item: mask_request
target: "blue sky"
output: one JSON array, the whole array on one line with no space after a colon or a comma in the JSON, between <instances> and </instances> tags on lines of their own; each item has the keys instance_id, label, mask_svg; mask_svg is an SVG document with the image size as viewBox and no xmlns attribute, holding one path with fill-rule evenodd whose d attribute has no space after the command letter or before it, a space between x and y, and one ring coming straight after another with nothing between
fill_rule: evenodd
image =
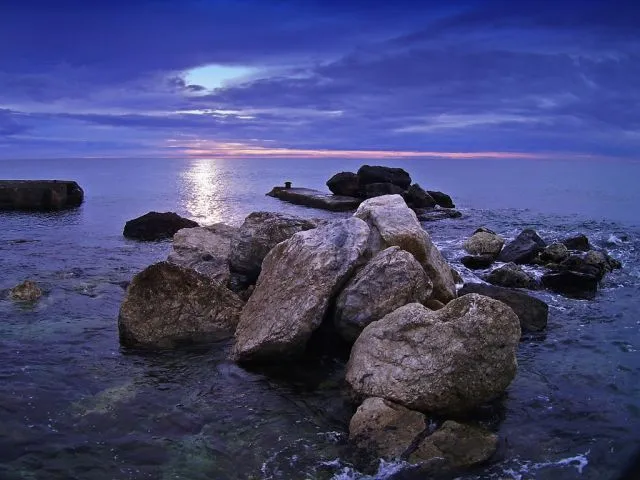
<instances>
[{"instance_id":1,"label":"blue sky","mask_svg":"<svg viewBox=\"0 0 640 480\"><path fill-rule=\"evenodd\" d=\"M640 148L640 5L633 1L436 1L242 0L39 1L31 0L2 0L0 10L0 159L81 157L355 156L377 158L388 156L578 156L639 158Z\"/></svg>"}]
</instances>

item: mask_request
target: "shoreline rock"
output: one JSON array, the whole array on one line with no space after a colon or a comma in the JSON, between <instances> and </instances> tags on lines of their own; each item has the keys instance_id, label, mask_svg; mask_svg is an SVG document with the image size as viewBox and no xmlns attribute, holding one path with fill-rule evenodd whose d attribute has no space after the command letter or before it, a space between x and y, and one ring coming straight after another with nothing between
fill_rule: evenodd
<instances>
[{"instance_id":1,"label":"shoreline rock","mask_svg":"<svg viewBox=\"0 0 640 480\"><path fill-rule=\"evenodd\" d=\"M25 211L53 211L74 208L80 206L84 200L84 191L75 181L55 180L0 180L0 211L12 210Z\"/></svg>"},{"instance_id":2,"label":"shoreline rock","mask_svg":"<svg viewBox=\"0 0 640 480\"><path fill-rule=\"evenodd\" d=\"M181 229L199 227L198 223L180 216L174 212L159 212L151 211L146 214L126 222L123 232L123 236L130 239L145 241L154 241L171 238Z\"/></svg>"},{"instance_id":3,"label":"shoreline rock","mask_svg":"<svg viewBox=\"0 0 640 480\"><path fill-rule=\"evenodd\" d=\"M275 187L266 195L295 204L304 206L332 211L346 211L355 210L362 201L362 199L353 197L333 195L316 190L307 188L297 188Z\"/></svg>"}]
</instances>

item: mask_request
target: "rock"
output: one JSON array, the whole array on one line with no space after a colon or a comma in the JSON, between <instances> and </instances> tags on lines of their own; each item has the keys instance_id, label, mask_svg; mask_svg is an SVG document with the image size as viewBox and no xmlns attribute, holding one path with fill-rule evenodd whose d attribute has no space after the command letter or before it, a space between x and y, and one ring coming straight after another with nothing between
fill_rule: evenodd
<instances>
[{"instance_id":1,"label":"rock","mask_svg":"<svg viewBox=\"0 0 640 480\"><path fill-rule=\"evenodd\" d=\"M436 202L418 183L413 184L404 192L403 197L408 206L412 208L424 208L428 209L437 206Z\"/></svg>"},{"instance_id":2,"label":"rock","mask_svg":"<svg viewBox=\"0 0 640 480\"><path fill-rule=\"evenodd\" d=\"M583 259L585 264L589 266L593 266L598 271L598 275L599 279L603 278L605 274L611 272L614 268L611 262L612 259L606 253L594 250L589 250L586 254Z\"/></svg>"},{"instance_id":3,"label":"rock","mask_svg":"<svg viewBox=\"0 0 640 480\"><path fill-rule=\"evenodd\" d=\"M332 193L336 195L356 197L360 196L360 186L357 174L350 172L340 172L331 177L326 183L327 186Z\"/></svg>"},{"instance_id":4,"label":"rock","mask_svg":"<svg viewBox=\"0 0 640 480\"><path fill-rule=\"evenodd\" d=\"M222 223L218 223L210 226L181 229L173 237L172 251L167 258L169 262L192 269L228 287L230 278L229 259L231 248L231 239L238 229Z\"/></svg>"},{"instance_id":5,"label":"rock","mask_svg":"<svg viewBox=\"0 0 640 480\"><path fill-rule=\"evenodd\" d=\"M605 274L608 270L608 265L603 254L598 255L599 252L593 252L597 254L589 256L589 251L585 256L575 255L570 255L569 257L559 264L551 264L547 266L552 270L557 271L570 271L588 274L596 277L598 281L602 279Z\"/></svg>"},{"instance_id":6,"label":"rock","mask_svg":"<svg viewBox=\"0 0 640 480\"><path fill-rule=\"evenodd\" d=\"M440 300L445 304L456 296L455 285L451 272L451 268L431 240L427 232L423 230L414 212L409 209L400 195L388 195L367 200L361 204L354 216L365 220L371 228L371 236L369 240L369 247L374 254L391 246L397 246L413 255L421 264L433 284L433 298Z\"/></svg>"},{"instance_id":7,"label":"rock","mask_svg":"<svg viewBox=\"0 0 640 480\"><path fill-rule=\"evenodd\" d=\"M528 263L534 259L540 251L546 247L546 243L539 236L535 230L529 229L525 229L511 242L504 247L498 256L498 260L505 263L512 262L520 264Z\"/></svg>"},{"instance_id":8,"label":"rock","mask_svg":"<svg viewBox=\"0 0 640 480\"><path fill-rule=\"evenodd\" d=\"M442 192L436 191L426 191L434 200L438 206L445 208L455 208L455 205L452 200L450 196Z\"/></svg>"},{"instance_id":9,"label":"rock","mask_svg":"<svg viewBox=\"0 0 640 480\"><path fill-rule=\"evenodd\" d=\"M266 195L294 204L332 211L344 211L355 210L362 201L362 199L347 196L335 195L331 195L317 190L305 188L295 188L275 187Z\"/></svg>"},{"instance_id":10,"label":"rock","mask_svg":"<svg viewBox=\"0 0 640 480\"><path fill-rule=\"evenodd\" d=\"M491 255L495 258L500 252L504 244L504 239L496 234L483 231L475 233L463 243L463 248L472 255Z\"/></svg>"},{"instance_id":11,"label":"rock","mask_svg":"<svg viewBox=\"0 0 640 480\"><path fill-rule=\"evenodd\" d=\"M380 166L376 166L362 165L357 173L360 185L362 187L369 184L376 183L391 183L405 190L411 185L411 177L406 171L400 168L395 168Z\"/></svg>"},{"instance_id":12,"label":"rock","mask_svg":"<svg viewBox=\"0 0 640 480\"><path fill-rule=\"evenodd\" d=\"M173 237L178 231L184 228L188 228L199 227L198 223L188 219L184 218L173 212L167 212L161 213L152 211L142 216L132 220L127 221L124 228L123 235L128 238L146 241L151 241L169 238Z\"/></svg>"},{"instance_id":13,"label":"rock","mask_svg":"<svg viewBox=\"0 0 640 480\"><path fill-rule=\"evenodd\" d=\"M421 413L406 408L390 401L378 397L366 398L359 407L349 423L349 439L357 448L373 457L378 457L388 459L399 459L408 451L418 436L426 430L427 417Z\"/></svg>"},{"instance_id":14,"label":"rock","mask_svg":"<svg viewBox=\"0 0 640 480\"><path fill-rule=\"evenodd\" d=\"M480 269L484 269L490 267L495 260L495 256L488 254L484 254L482 255L471 255L463 256L460 260L463 265L468 268L474 270Z\"/></svg>"},{"instance_id":15,"label":"rock","mask_svg":"<svg viewBox=\"0 0 640 480\"><path fill-rule=\"evenodd\" d=\"M484 232L484 233L488 233L493 235L497 235L498 234L494 231L483 226L481 226L474 231L473 234Z\"/></svg>"},{"instance_id":16,"label":"rock","mask_svg":"<svg viewBox=\"0 0 640 480\"><path fill-rule=\"evenodd\" d=\"M364 198L371 198L380 196L384 195L397 194L402 194L405 190L398 186L391 183L371 183L363 186Z\"/></svg>"},{"instance_id":17,"label":"rock","mask_svg":"<svg viewBox=\"0 0 640 480\"><path fill-rule=\"evenodd\" d=\"M37 300L42 296L42 292L38 285L34 282L30 280L25 280L25 281L16 286L9 291L9 295L11 299L21 301L33 302Z\"/></svg>"},{"instance_id":18,"label":"rock","mask_svg":"<svg viewBox=\"0 0 640 480\"><path fill-rule=\"evenodd\" d=\"M229 260L231 270L244 276L243 282L245 287L256 282L261 270L262 262L271 249L279 243L288 239L296 233L317 227L315 222L293 216L271 212L254 212L247 216L242 225L233 236L231 243L231 252Z\"/></svg>"},{"instance_id":19,"label":"rock","mask_svg":"<svg viewBox=\"0 0 640 480\"><path fill-rule=\"evenodd\" d=\"M449 468L468 468L487 461L496 451L498 443L498 439L496 435L481 427L462 424L450 420L445 422L440 428L423 440L409 457L409 461L413 463L427 461L441 457Z\"/></svg>"},{"instance_id":20,"label":"rock","mask_svg":"<svg viewBox=\"0 0 640 480\"><path fill-rule=\"evenodd\" d=\"M463 284L464 282L464 280L458 271L452 267L451 266L450 270L455 284Z\"/></svg>"},{"instance_id":21,"label":"rock","mask_svg":"<svg viewBox=\"0 0 640 480\"><path fill-rule=\"evenodd\" d=\"M588 273L584 273L566 270L561 272L544 274L542 277L542 283L546 288L569 297L581 299L590 299L594 298L597 291L598 281L597 276Z\"/></svg>"},{"instance_id":22,"label":"rock","mask_svg":"<svg viewBox=\"0 0 640 480\"><path fill-rule=\"evenodd\" d=\"M445 305L441 302L437 300L433 299L427 299L423 304L425 307L431 310L439 310L445 307Z\"/></svg>"},{"instance_id":23,"label":"rock","mask_svg":"<svg viewBox=\"0 0 640 480\"><path fill-rule=\"evenodd\" d=\"M83 189L74 181L48 180L0 180L0 211L7 210L38 211L52 211L77 207L81 205L84 199Z\"/></svg>"},{"instance_id":24,"label":"rock","mask_svg":"<svg viewBox=\"0 0 640 480\"><path fill-rule=\"evenodd\" d=\"M461 218L462 214L460 211L450 208L433 207L435 208L424 209L416 208L415 212L420 222L436 221L439 220L455 218Z\"/></svg>"},{"instance_id":25,"label":"rock","mask_svg":"<svg viewBox=\"0 0 640 480\"><path fill-rule=\"evenodd\" d=\"M236 342L231 356L238 361L247 361L274 358L279 359L302 352L313 331L319 327L329 307L330 302L357 268L364 263L370 231L364 221L352 217L298 233L273 248L263 261L262 270L254 291L242 312L236 333Z\"/></svg>"},{"instance_id":26,"label":"rock","mask_svg":"<svg viewBox=\"0 0 640 480\"><path fill-rule=\"evenodd\" d=\"M366 397L382 397L412 409L442 414L464 412L501 395L513 379L517 369L516 352L521 333L518 318L508 306L499 301L476 294L469 294L449 302L442 310L432 311L417 303L405 305L366 327L354 344L347 367L346 379L356 394Z\"/></svg>"},{"instance_id":27,"label":"rock","mask_svg":"<svg viewBox=\"0 0 640 480\"><path fill-rule=\"evenodd\" d=\"M543 263L547 263L551 262L555 263L559 263L563 261L568 258L570 254L568 248L564 244L560 243L553 243L545 248L539 255L540 259Z\"/></svg>"},{"instance_id":28,"label":"rock","mask_svg":"<svg viewBox=\"0 0 640 480\"><path fill-rule=\"evenodd\" d=\"M362 329L372 322L380 319L394 310L406 304L416 302L421 303L425 302L432 292L432 284L419 262L408 252L401 250L398 246L386 248L379 253L349 281L337 298L334 318L335 326L342 337L349 342L355 341Z\"/></svg>"},{"instance_id":29,"label":"rock","mask_svg":"<svg viewBox=\"0 0 640 480\"><path fill-rule=\"evenodd\" d=\"M591 249L590 243L587 237L583 234L581 234L562 240L561 243L565 245L569 250L587 251Z\"/></svg>"},{"instance_id":30,"label":"rock","mask_svg":"<svg viewBox=\"0 0 640 480\"><path fill-rule=\"evenodd\" d=\"M220 284L193 270L166 262L160 262L148 267L134 277L126 292L125 299L120 308L118 326L122 345L152 348L162 348L171 347L184 343L200 343L216 338L231 336L236 326L243 303L236 295Z\"/></svg>"},{"instance_id":31,"label":"rock","mask_svg":"<svg viewBox=\"0 0 640 480\"><path fill-rule=\"evenodd\" d=\"M537 284L536 280L515 263L508 263L494 270L488 275L486 276L485 280L491 284L509 288L536 288Z\"/></svg>"},{"instance_id":32,"label":"rock","mask_svg":"<svg viewBox=\"0 0 640 480\"><path fill-rule=\"evenodd\" d=\"M536 298L519 291L495 286L477 283L467 283L458 291L458 295L461 296L472 293L483 295L501 301L510 307L518 317L522 332L536 332L544 330L547 325L549 308L546 303Z\"/></svg>"}]
</instances>

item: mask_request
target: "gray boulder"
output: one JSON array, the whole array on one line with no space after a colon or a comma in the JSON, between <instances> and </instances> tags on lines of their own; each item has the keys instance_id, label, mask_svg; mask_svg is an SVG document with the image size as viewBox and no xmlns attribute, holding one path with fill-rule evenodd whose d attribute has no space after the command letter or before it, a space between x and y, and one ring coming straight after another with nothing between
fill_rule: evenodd
<instances>
[{"instance_id":1,"label":"gray boulder","mask_svg":"<svg viewBox=\"0 0 640 480\"><path fill-rule=\"evenodd\" d=\"M422 266L433 284L433 298L446 303L456 296L455 286L450 267L437 248L432 242L428 234L421 226L415 214L406 204L400 195L387 195L367 200L360 205L354 216L366 221L371 230L369 244L370 252L375 253L391 246L397 246L413 255Z\"/></svg>"},{"instance_id":2,"label":"gray boulder","mask_svg":"<svg viewBox=\"0 0 640 480\"><path fill-rule=\"evenodd\" d=\"M10 298L14 300L28 302L34 302L39 299L42 295L42 291L34 281L26 280L19 284L10 290L9 293Z\"/></svg>"},{"instance_id":3,"label":"gray boulder","mask_svg":"<svg viewBox=\"0 0 640 480\"><path fill-rule=\"evenodd\" d=\"M166 262L161 262L148 267L134 277L127 289L124 301L120 308L118 323L120 340L123 345L156 348L172 347L182 343L198 343L208 341L212 339L231 336L236 326L243 303L235 294L219 283L193 270Z\"/></svg>"},{"instance_id":4,"label":"gray boulder","mask_svg":"<svg viewBox=\"0 0 640 480\"><path fill-rule=\"evenodd\" d=\"M382 397L412 409L442 414L464 412L501 395L513 379L517 369L516 352L521 333L519 321L511 308L499 301L476 294L469 294L452 301L439 311L432 311L417 303L404 306L365 328L354 344L347 367L346 379L356 394L366 397Z\"/></svg>"},{"instance_id":5,"label":"gray boulder","mask_svg":"<svg viewBox=\"0 0 640 480\"><path fill-rule=\"evenodd\" d=\"M498 256L504 244L504 239L499 235L485 231L477 231L463 243L463 247L470 255L492 255L494 258Z\"/></svg>"},{"instance_id":6,"label":"gray boulder","mask_svg":"<svg viewBox=\"0 0 640 480\"><path fill-rule=\"evenodd\" d=\"M539 236L535 230L531 229L525 229L512 241L505 246L500 253L498 260L505 263L512 262L519 264L529 263L535 259L538 253L546 247L544 240Z\"/></svg>"},{"instance_id":7,"label":"gray boulder","mask_svg":"<svg viewBox=\"0 0 640 480\"><path fill-rule=\"evenodd\" d=\"M545 248L539 255L540 259L543 263L560 263L568 258L570 254L568 248L562 243L553 243Z\"/></svg>"},{"instance_id":8,"label":"gray boulder","mask_svg":"<svg viewBox=\"0 0 640 480\"><path fill-rule=\"evenodd\" d=\"M331 177L326 183L327 186L332 193L336 195L356 197L360 195L360 188L358 175L352 172L340 172Z\"/></svg>"},{"instance_id":9,"label":"gray boulder","mask_svg":"<svg viewBox=\"0 0 640 480\"><path fill-rule=\"evenodd\" d=\"M320 325L329 307L330 302L357 268L364 263L367 250L367 243L370 232L366 222L353 217L323 225L317 228L297 233L287 240L278 244L271 250L263 261L262 270L254 291L242 312L236 333L236 342L231 356L238 361L246 361L278 358L294 355L303 351L310 336Z\"/></svg>"},{"instance_id":10,"label":"gray boulder","mask_svg":"<svg viewBox=\"0 0 640 480\"><path fill-rule=\"evenodd\" d=\"M346 341L354 342L364 327L372 322L380 319L394 310L406 304L416 302L421 303L425 302L432 292L432 284L419 262L408 252L402 250L395 246L386 249L379 253L349 281L337 298L334 319L337 330Z\"/></svg>"},{"instance_id":11,"label":"gray boulder","mask_svg":"<svg viewBox=\"0 0 640 480\"><path fill-rule=\"evenodd\" d=\"M406 171L401 168L395 168L380 166L375 166L363 165L358 170L357 174L361 187L373 183L391 183L405 190L411 185L411 177Z\"/></svg>"},{"instance_id":12,"label":"gray boulder","mask_svg":"<svg viewBox=\"0 0 640 480\"><path fill-rule=\"evenodd\" d=\"M510 288L527 288L532 289L537 287L537 283L534 277L525 272L521 267L512 262L504 265L490 272L485 278L486 281L494 285Z\"/></svg>"}]
</instances>

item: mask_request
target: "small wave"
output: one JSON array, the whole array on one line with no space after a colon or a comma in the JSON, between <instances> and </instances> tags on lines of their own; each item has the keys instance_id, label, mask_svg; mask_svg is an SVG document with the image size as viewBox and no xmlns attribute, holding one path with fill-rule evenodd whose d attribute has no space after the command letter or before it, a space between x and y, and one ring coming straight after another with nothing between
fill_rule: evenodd
<instances>
[{"instance_id":1,"label":"small wave","mask_svg":"<svg viewBox=\"0 0 640 480\"><path fill-rule=\"evenodd\" d=\"M575 468L579 474L582 474L584 469L588 464L588 455L590 454L590 450L583 454L579 454L574 456L560 459L555 461L539 462L531 462L527 461L521 462L516 460L517 467L506 468L502 471L502 475L507 475L507 478L514 480L523 480L531 475L536 471L548 468L558 467L562 468L571 467Z\"/></svg>"},{"instance_id":2,"label":"small wave","mask_svg":"<svg viewBox=\"0 0 640 480\"><path fill-rule=\"evenodd\" d=\"M343 467L341 471L334 475L331 480L383 480L392 478L392 476L411 466L410 463L398 461L390 461L380 460L379 466L375 474L369 475L364 474L349 466Z\"/></svg>"}]
</instances>

